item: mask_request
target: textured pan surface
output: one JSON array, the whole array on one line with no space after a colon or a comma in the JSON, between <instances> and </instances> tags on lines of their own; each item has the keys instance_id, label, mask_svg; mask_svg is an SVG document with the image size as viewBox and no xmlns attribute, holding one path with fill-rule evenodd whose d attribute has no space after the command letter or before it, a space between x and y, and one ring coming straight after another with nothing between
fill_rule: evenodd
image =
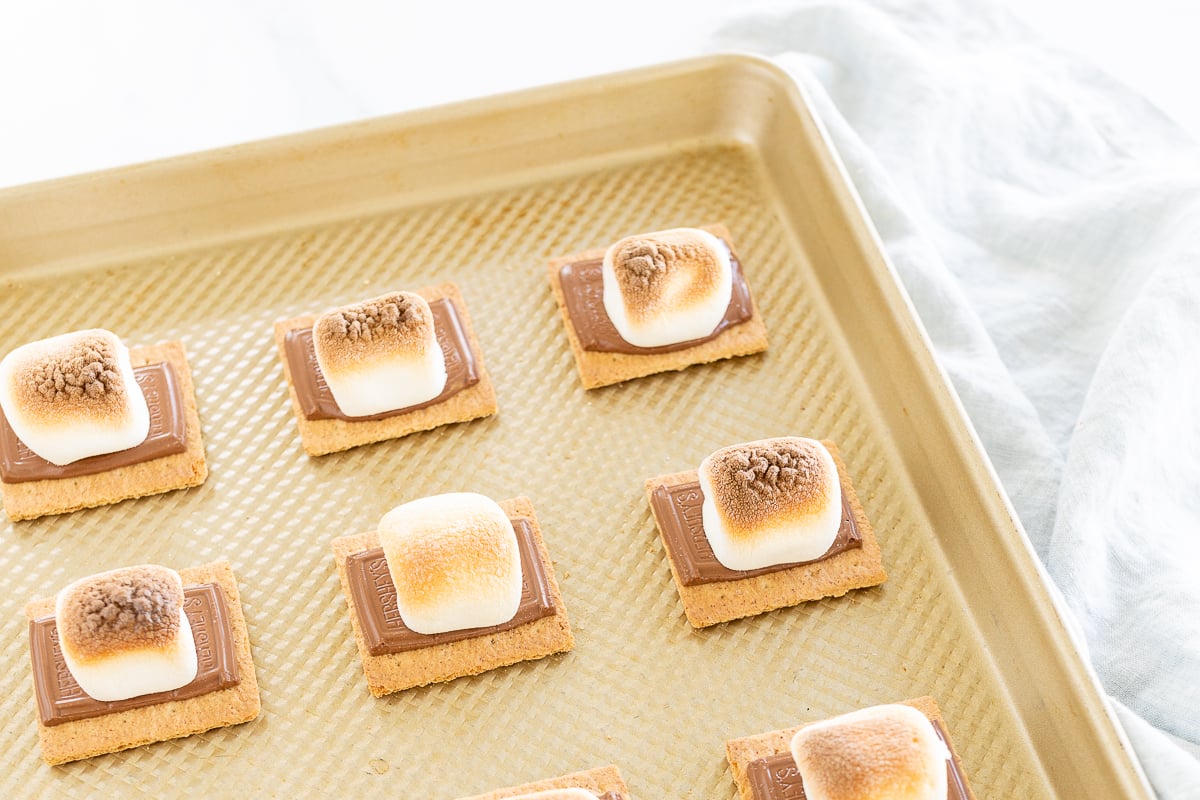
<instances>
[{"instance_id":1,"label":"textured pan surface","mask_svg":"<svg viewBox=\"0 0 1200 800\"><path fill-rule=\"evenodd\" d=\"M989 613L943 547L962 520L934 524L879 408L881 402L854 357L853 337L816 277L830 264L784 224L769 165L754 145L711 141L645 157L619 153L573 174L367 216L254 235L239 241L92 265L84 255L63 281L8 262L0 296L0 349L70 329L104 324L135 344L182 338L191 359L211 474L200 488L0 529L0 796L112 794L158 786L181 795L292 796L336 792L447 799L608 763L617 763L638 798L734 798L722 742L871 704L927 694L937 697L979 797L1051 797L1055 792L1004 672L1008 660L992 652L979 627ZM263 714L249 724L57 768L44 767L38 755L22 605L81 575L125 564L155 562L182 567L228 557L237 573L262 693ZM370 529L391 506L425 494L473 490L501 499L527 493L535 504L576 634L575 652L381 699L367 693L329 546L331 538ZM641 485L645 477L688 469L718 446L783 433L835 439L879 537L890 579L885 586L696 632L684 618ZM303 455L270 331L273 320L381 293L456 280L468 303L499 398L499 416L317 459ZM729 226L770 333L769 352L588 392L581 388L542 265L546 257L602 245L628 233L710 222Z\"/></svg>"}]
</instances>

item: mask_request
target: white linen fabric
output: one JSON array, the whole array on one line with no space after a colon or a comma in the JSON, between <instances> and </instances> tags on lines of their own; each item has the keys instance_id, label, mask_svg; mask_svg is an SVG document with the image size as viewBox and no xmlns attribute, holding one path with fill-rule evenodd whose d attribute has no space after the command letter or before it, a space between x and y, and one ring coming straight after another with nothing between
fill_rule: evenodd
<instances>
[{"instance_id":1,"label":"white linen fabric","mask_svg":"<svg viewBox=\"0 0 1200 800\"><path fill-rule=\"evenodd\" d=\"M1049 48L999 6L987 2L830 0L792 3L787 9L746 14L721 28L710 47L770 54L809 90L860 194L1039 556L1076 617L1092 660L1160 797L1200 798L1200 442L1200 153L1187 135L1140 96L1085 63Z\"/></svg>"}]
</instances>

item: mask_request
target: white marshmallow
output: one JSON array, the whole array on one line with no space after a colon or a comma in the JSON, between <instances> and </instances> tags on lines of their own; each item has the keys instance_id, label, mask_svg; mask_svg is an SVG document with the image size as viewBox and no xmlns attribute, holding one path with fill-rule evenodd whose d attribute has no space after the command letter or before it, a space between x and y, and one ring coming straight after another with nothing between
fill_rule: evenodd
<instances>
[{"instance_id":1,"label":"white marshmallow","mask_svg":"<svg viewBox=\"0 0 1200 800\"><path fill-rule=\"evenodd\" d=\"M394 292L373 299L335 309L320 316L313 325L313 343L318 364L332 395L343 413L353 417L374 415L423 403L436 398L444 389L447 379L444 355L438 343L433 316L427 300L412 292Z\"/></svg>"},{"instance_id":2,"label":"white marshmallow","mask_svg":"<svg viewBox=\"0 0 1200 800\"><path fill-rule=\"evenodd\" d=\"M596 800L597 795L589 791L579 788L558 788L523 794L512 798L509 800Z\"/></svg>"},{"instance_id":3,"label":"white marshmallow","mask_svg":"<svg viewBox=\"0 0 1200 800\"><path fill-rule=\"evenodd\" d=\"M947 796L947 761L952 757L928 718L915 708L897 704L871 707L808 725L798 731L792 739L790 748L809 800L944 800Z\"/></svg>"},{"instance_id":4,"label":"white marshmallow","mask_svg":"<svg viewBox=\"0 0 1200 800\"><path fill-rule=\"evenodd\" d=\"M511 620L519 608L522 589L522 568L516 536L509 518L495 501L477 493L450 493L423 498L398 506L385 515L379 525L379 537L397 594L397 608L405 625L417 633L426 634L498 625Z\"/></svg>"},{"instance_id":5,"label":"white marshmallow","mask_svg":"<svg viewBox=\"0 0 1200 800\"><path fill-rule=\"evenodd\" d=\"M602 267L604 308L623 340L637 347L655 347L689 341L711 335L726 313L732 297L731 255L727 245L711 233L694 228L679 228L623 239L610 246L604 256Z\"/></svg>"},{"instance_id":6,"label":"white marshmallow","mask_svg":"<svg viewBox=\"0 0 1200 800\"><path fill-rule=\"evenodd\" d=\"M183 608L183 585L179 573L157 565L144 565L105 572L76 581L59 592L56 602L56 622L61 652L68 670L85 693L99 701L113 701L181 688L195 679L199 668L191 627Z\"/></svg>"},{"instance_id":7,"label":"white marshmallow","mask_svg":"<svg viewBox=\"0 0 1200 800\"><path fill-rule=\"evenodd\" d=\"M134 377L129 351L116 335L100 328L64 334L17 347L0 360L0 407L17 437L33 452L50 463L62 466L88 457L130 449L142 443L149 433L150 417L145 398Z\"/></svg>"},{"instance_id":8,"label":"white marshmallow","mask_svg":"<svg viewBox=\"0 0 1200 800\"><path fill-rule=\"evenodd\" d=\"M839 475L831 454L819 441L797 437L780 437L726 447L709 455L699 467L699 483L703 495L702 524L717 561L730 570L749 570L786 563L809 561L820 558L834 542L841 524L842 507Z\"/></svg>"}]
</instances>

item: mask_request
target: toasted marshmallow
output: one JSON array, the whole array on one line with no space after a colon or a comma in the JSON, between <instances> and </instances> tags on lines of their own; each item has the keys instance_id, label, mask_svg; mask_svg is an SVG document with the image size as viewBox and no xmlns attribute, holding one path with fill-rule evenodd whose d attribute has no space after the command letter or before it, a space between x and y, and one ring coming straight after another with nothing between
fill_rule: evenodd
<instances>
[{"instance_id":1,"label":"toasted marshmallow","mask_svg":"<svg viewBox=\"0 0 1200 800\"><path fill-rule=\"evenodd\" d=\"M950 753L928 719L919 710L899 704L870 707L809 725L796 732L790 747L808 800L944 800L947 796L947 763Z\"/></svg>"},{"instance_id":2,"label":"toasted marshmallow","mask_svg":"<svg viewBox=\"0 0 1200 800\"><path fill-rule=\"evenodd\" d=\"M511 800L596 800L597 794L581 788L557 788L514 796Z\"/></svg>"},{"instance_id":3,"label":"toasted marshmallow","mask_svg":"<svg viewBox=\"0 0 1200 800\"><path fill-rule=\"evenodd\" d=\"M808 561L820 558L832 546L841 524L841 491L837 468L828 450L818 441L797 437L783 437L756 441L724 448L704 458L699 470L699 483L703 495L702 524L717 561L730 570L748 570L786 563Z\"/></svg>"},{"instance_id":4,"label":"toasted marshmallow","mask_svg":"<svg viewBox=\"0 0 1200 800\"><path fill-rule=\"evenodd\" d=\"M0 360L0 407L17 437L38 456L51 463L62 466L87 457L127 450L143 443L150 430L149 408L134 376L129 351L116 335L104 329L90 329L61 335L19 346Z\"/></svg>"},{"instance_id":5,"label":"toasted marshmallow","mask_svg":"<svg viewBox=\"0 0 1200 800\"><path fill-rule=\"evenodd\" d=\"M511 521L495 501L477 493L450 493L419 499L394 508L383 517L379 525L380 541L397 594L397 608L405 625L417 633L426 634L498 625L511 620L518 610L522 591L522 571L517 540Z\"/></svg>"},{"instance_id":6,"label":"toasted marshmallow","mask_svg":"<svg viewBox=\"0 0 1200 800\"><path fill-rule=\"evenodd\" d=\"M198 665L191 627L183 608L183 583L177 571L151 564L114 570L78 580L59 592L56 603L56 622L62 655L66 666L84 692L98 701L113 701L181 688L196 678Z\"/></svg>"},{"instance_id":7,"label":"toasted marshmallow","mask_svg":"<svg viewBox=\"0 0 1200 800\"><path fill-rule=\"evenodd\" d=\"M424 403L437 397L445 387L447 376L443 352L438 344L433 316L428 302L417 293L394 292L370 300L338 308L321 315L313 324L313 342L317 361L329 389L342 412L349 416L369 416Z\"/></svg>"},{"instance_id":8,"label":"toasted marshmallow","mask_svg":"<svg viewBox=\"0 0 1200 800\"><path fill-rule=\"evenodd\" d=\"M674 344L711 335L726 313L732 297L732 268L729 248L717 237L701 229L679 228L619 240L606 250L602 266L604 308L620 336L635 347L653 347Z\"/></svg>"}]
</instances>

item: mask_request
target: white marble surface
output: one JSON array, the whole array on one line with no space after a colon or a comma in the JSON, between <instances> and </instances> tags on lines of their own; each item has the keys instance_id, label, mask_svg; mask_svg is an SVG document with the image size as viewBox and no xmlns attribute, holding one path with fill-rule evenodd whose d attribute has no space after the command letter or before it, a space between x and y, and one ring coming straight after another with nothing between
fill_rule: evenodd
<instances>
[{"instance_id":1,"label":"white marble surface","mask_svg":"<svg viewBox=\"0 0 1200 800\"><path fill-rule=\"evenodd\" d=\"M94 3L81 0L20 4L11 0L0 5L0 187L126 164L423 106L699 54L719 24L752 8L787 6L783 3L734 3L712 0L582 3L512 0L503 3L319 2L312 0L227 0ZM1184 0L1146 0L1099 4L1075 0L1014 0L1010 4L1054 40L1099 62L1200 133L1200 95L1191 90L1191 76L1200 73L1200 50L1191 46Z\"/></svg>"}]
</instances>

